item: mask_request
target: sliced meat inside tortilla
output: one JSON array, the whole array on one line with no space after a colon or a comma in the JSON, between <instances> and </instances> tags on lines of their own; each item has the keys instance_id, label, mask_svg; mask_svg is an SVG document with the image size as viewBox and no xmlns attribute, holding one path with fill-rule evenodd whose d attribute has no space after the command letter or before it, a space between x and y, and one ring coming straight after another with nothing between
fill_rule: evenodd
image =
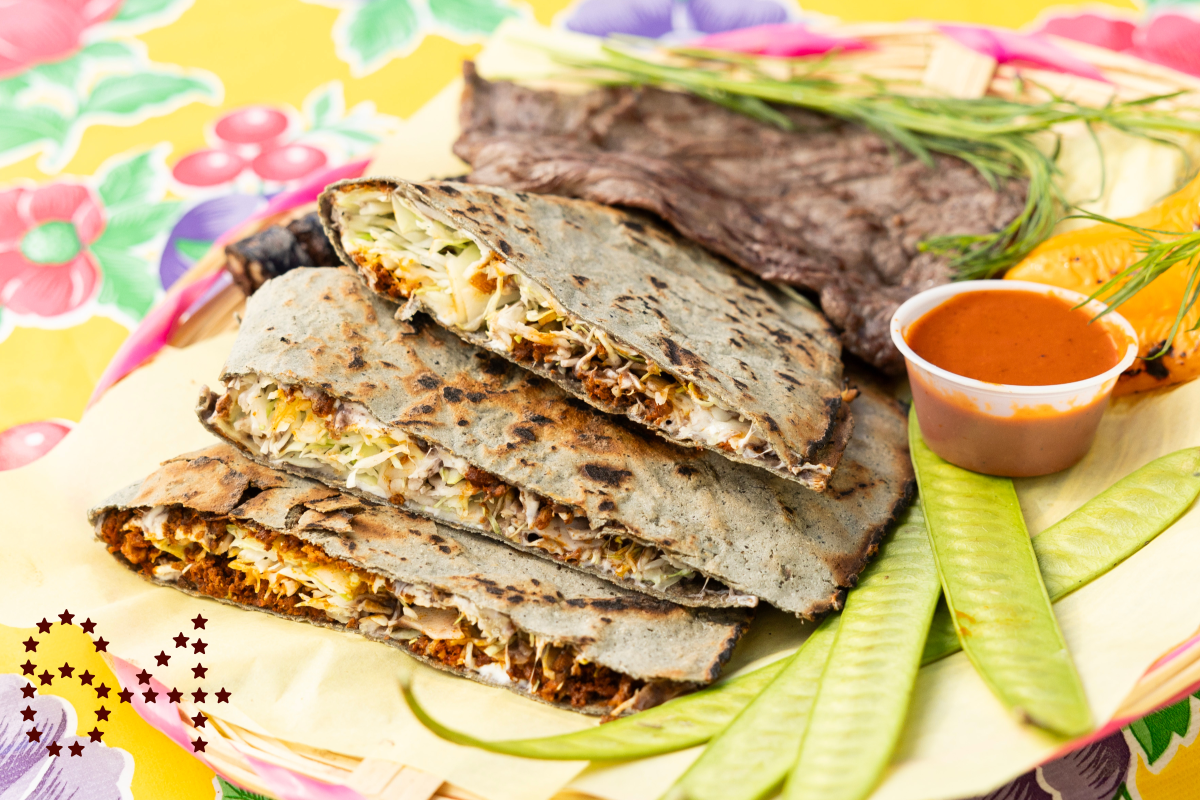
<instances>
[{"instance_id":1,"label":"sliced meat inside tortilla","mask_svg":"<svg viewBox=\"0 0 1200 800\"><path fill-rule=\"evenodd\" d=\"M356 266L376 293L428 313L449 330L550 379L575 396L608 413L622 414L679 444L710 449L732 459L763 468L816 490L823 490L852 433L837 335L821 314L802 301L748 275L643 215L577 200L510 193L503 190L445 182L413 183L370 178L336 183L321 197L320 208L332 241L347 263Z\"/></svg>"},{"instance_id":2,"label":"sliced meat inside tortilla","mask_svg":"<svg viewBox=\"0 0 1200 800\"><path fill-rule=\"evenodd\" d=\"M262 467L224 443L168 461L142 482L116 494L90 513L98 537L119 561L155 583L232 604L362 635L391 645L435 667L560 706L592 714L618 715L647 707L714 680L750 621L747 610L685 609L531 557L494 542L334 491L319 483Z\"/></svg>"},{"instance_id":3,"label":"sliced meat inside tortilla","mask_svg":"<svg viewBox=\"0 0 1200 800\"><path fill-rule=\"evenodd\" d=\"M859 399L857 433L825 493L816 493L773 474L704 451L677 447L643 428L599 412L550 383L490 353L471 346L419 315L409 324L393 319L394 306L370 291L348 270L300 269L270 281L249 299L241 329L223 371L223 393L203 391L198 412L204 425L262 463L311 477L373 502L386 503L503 541L511 546L656 596L693 606L753 605L760 599L806 618L837 607L894 517L907 505L913 484L904 417L893 402L868 393Z\"/></svg>"}]
</instances>

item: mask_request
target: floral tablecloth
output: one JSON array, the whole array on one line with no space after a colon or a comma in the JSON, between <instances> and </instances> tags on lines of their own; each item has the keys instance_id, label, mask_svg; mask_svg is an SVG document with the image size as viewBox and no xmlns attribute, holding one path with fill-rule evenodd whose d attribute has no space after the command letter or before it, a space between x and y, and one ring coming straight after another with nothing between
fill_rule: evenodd
<instances>
[{"instance_id":1,"label":"floral tablecloth","mask_svg":"<svg viewBox=\"0 0 1200 800\"><path fill-rule=\"evenodd\" d=\"M1200 74L1200 26L1180 4L1090 6L1083 11L1033 0L955 5L927 0L819 1L802 7L785 0L261 0L0 0L0 469L12 469L41 456L71 431L115 352L158 300L220 236L262 210L278 195L329 169L360 159L458 74L460 65L503 20L515 15L594 34L623 33L674 40L825 13L849 20L893 20L918 16L1049 31ZM43 686L35 703L24 692L22 639L37 631L0 628L0 796L65 797L87 783L96 797L198 798L243 796L130 711L95 718L91 688L68 680ZM1200 797L1200 692L988 796L1034 800L1166 800ZM47 746L31 737L24 722L36 709L71 743L93 742L106 756L75 763L65 749L49 769ZM56 645L90 676L114 681L105 663L64 631Z\"/></svg>"}]
</instances>

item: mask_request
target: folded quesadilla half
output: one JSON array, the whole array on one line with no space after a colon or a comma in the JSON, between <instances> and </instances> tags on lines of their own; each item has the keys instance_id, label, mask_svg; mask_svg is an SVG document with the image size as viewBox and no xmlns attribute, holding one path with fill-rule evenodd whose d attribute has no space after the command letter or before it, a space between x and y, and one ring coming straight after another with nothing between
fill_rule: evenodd
<instances>
[{"instance_id":1,"label":"folded quesadilla half","mask_svg":"<svg viewBox=\"0 0 1200 800\"><path fill-rule=\"evenodd\" d=\"M625 415L677 443L710 449L822 491L851 434L838 337L822 314L738 269L642 215L580 200L510 193L501 189L445 182L414 183L370 178L333 184L318 203L332 243L346 263L357 267L374 291L405 305L405 314L422 309L451 331L544 376L603 411Z\"/></svg>"},{"instance_id":2,"label":"folded quesadilla half","mask_svg":"<svg viewBox=\"0 0 1200 800\"><path fill-rule=\"evenodd\" d=\"M260 462L313 478L360 497L395 506L504 541L513 547L685 605L752 606L760 598L792 613L810 617L838 605L890 523L908 502L913 482L903 415L892 401L867 394L858 400L858 430L827 492L817 494L781 477L700 450L680 448L636 426L593 410L547 381L465 343L420 316L413 328L392 318L393 307L344 269L305 269L273 279L249 299L241 329L223 371L223 392L202 391L198 411L204 426Z\"/></svg>"},{"instance_id":3,"label":"folded quesadilla half","mask_svg":"<svg viewBox=\"0 0 1200 800\"><path fill-rule=\"evenodd\" d=\"M750 618L746 610L685 609L531 557L494 542L335 491L319 483L265 468L223 444L170 460L143 481L113 495L90 514L97 536L119 561L155 583L235 605L359 634L394 646L432 666L584 713L617 715L648 707L715 679Z\"/></svg>"}]
</instances>

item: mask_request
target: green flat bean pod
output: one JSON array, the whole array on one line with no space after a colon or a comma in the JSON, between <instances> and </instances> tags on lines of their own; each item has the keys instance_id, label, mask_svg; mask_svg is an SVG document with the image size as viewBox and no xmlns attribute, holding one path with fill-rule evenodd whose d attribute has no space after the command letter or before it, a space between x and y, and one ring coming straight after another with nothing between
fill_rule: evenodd
<instances>
[{"instance_id":1,"label":"green flat bean pod","mask_svg":"<svg viewBox=\"0 0 1200 800\"><path fill-rule=\"evenodd\" d=\"M674 699L659 706L588 729L562 735L516 740L486 741L449 728L434 720L419 704L407 686L401 685L403 695L414 716L438 736L454 743L504 754L543 760L585 760L598 761L642 758L683 749L706 742L727 726L783 669L789 658L783 658L757 670L697 692Z\"/></svg>"},{"instance_id":2,"label":"green flat bean pod","mask_svg":"<svg viewBox=\"0 0 1200 800\"><path fill-rule=\"evenodd\" d=\"M1143 547L1172 525L1200 495L1200 447L1191 447L1168 454L1148 463L1124 477L1055 524L1033 538L1032 542L1050 601L1055 602L1106 573ZM926 664L958 651L960 645L945 603L938 605L926 644L923 660Z\"/></svg>"},{"instance_id":3,"label":"green flat bean pod","mask_svg":"<svg viewBox=\"0 0 1200 800\"><path fill-rule=\"evenodd\" d=\"M697 800L757 800L768 795L780 785L795 762L805 730L808 714L817 690L819 679L838 631L840 615L829 615L770 684L722 731L713 739L698 759L668 792L665 798Z\"/></svg>"},{"instance_id":4,"label":"green flat bean pod","mask_svg":"<svg viewBox=\"0 0 1200 800\"><path fill-rule=\"evenodd\" d=\"M1048 596L1054 601L1109 570L1169 527L1200 495L1200 448L1189 448L1162 457L1133 472L1032 540L1038 563L1047 581ZM609 760L647 757L702 744L729 724L755 696L777 676L788 660L781 659L758 670L612 723L569 734L525 740L487 741L445 728L422 711L417 715L437 734L457 743L508 754L550 760ZM939 604L930 628L922 663L927 664L962 649L945 604Z\"/></svg>"},{"instance_id":5,"label":"green flat bean pod","mask_svg":"<svg viewBox=\"0 0 1200 800\"><path fill-rule=\"evenodd\" d=\"M1084 691L1053 612L1011 480L974 473L945 462L924 444L914 412L910 417L910 448L919 486L919 494L947 604L960 642L978 673L1001 702L1017 716L1050 731L1073 738L1092 728L1091 714Z\"/></svg>"},{"instance_id":6,"label":"green flat bean pod","mask_svg":"<svg viewBox=\"0 0 1200 800\"><path fill-rule=\"evenodd\" d=\"M785 800L859 800L868 796L877 784L898 742L913 692L927 631L942 587L920 507L915 505L893 532L848 598L839 629L819 684L799 754L784 791Z\"/></svg>"}]
</instances>

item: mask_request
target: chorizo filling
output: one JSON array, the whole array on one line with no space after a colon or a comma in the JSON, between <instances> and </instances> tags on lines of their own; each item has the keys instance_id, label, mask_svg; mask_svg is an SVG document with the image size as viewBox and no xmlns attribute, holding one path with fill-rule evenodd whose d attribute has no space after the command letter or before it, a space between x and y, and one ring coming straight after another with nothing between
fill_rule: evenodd
<instances>
[{"instance_id":1,"label":"chorizo filling","mask_svg":"<svg viewBox=\"0 0 1200 800\"><path fill-rule=\"evenodd\" d=\"M231 378L208 422L276 464L284 463L313 470L393 505L420 510L451 525L486 527L507 540L539 550L566 564L595 567L605 574L629 580L663 591L682 583L688 592L735 595L726 586L706 579L653 546L630 539L624 528L612 522L595 530L580 512L506 483L433 444L379 421L360 403L335 398L310 387L280 384L273 379L252 374ZM754 597L737 595L737 605L755 605Z\"/></svg>"},{"instance_id":2,"label":"chorizo filling","mask_svg":"<svg viewBox=\"0 0 1200 800\"><path fill-rule=\"evenodd\" d=\"M833 469L829 466L793 457L794 466L788 466L765 437L756 422L710 398L690 382L678 379L630 348L612 342L606 334L558 307L543 288L507 269L504 259L466 234L427 217L397 194L371 189L357 189L340 193L335 200L335 220L340 224L344 250L361 266L371 288L405 304L404 314L414 313L418 302L443 325L472 333L486 328L486 347L522 362L542 365L578 382L590 396L680 440L715 447L758 462L768 469L789 471L822 488Z\"/></svg>"},{"instance_id":3,"label":"chorizo filling","mask_svg":"<svg viewBox=\"0 0 1200 800\"><path fill-rule=\"evenodd\" d=\"M412 653L476 675L490 683L515 688L548 701L581 707L601 705L613 716L647 707L691 688L689 684L639 680L586 660L571 643L556 642L515 629L511 619L503 613L477 607L470 599L427 586L402 582L367 572L293 536L265 529L246 521L201 514L178 506L108 512L97 524L97 533L109 550L145 574L204 595L270 610L284 615L338 622L373 639L395 642Z\"/></svg>"}]
</instances>

